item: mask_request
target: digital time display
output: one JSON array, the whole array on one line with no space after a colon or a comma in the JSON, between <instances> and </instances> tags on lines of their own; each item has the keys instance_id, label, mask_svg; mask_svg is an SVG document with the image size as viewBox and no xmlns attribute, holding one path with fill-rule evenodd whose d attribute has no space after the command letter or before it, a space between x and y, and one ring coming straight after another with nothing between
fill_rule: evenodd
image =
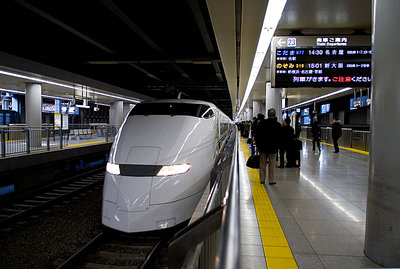
<instances>
[{"instance_id":1,"label":"digital time display","mask_svg":"<svg viewBox=\"0 0 400 269\"><path fill-rule=\"evenodd\" d=\"M336 46L334 47L292 47L276 48L275 54L274 73L275 78L273 87L295 88L298 87L370 87L372 78L371 69L371 61L372 51L370 46L360 46L342 47Z\"/></svg>"}]
</instances>

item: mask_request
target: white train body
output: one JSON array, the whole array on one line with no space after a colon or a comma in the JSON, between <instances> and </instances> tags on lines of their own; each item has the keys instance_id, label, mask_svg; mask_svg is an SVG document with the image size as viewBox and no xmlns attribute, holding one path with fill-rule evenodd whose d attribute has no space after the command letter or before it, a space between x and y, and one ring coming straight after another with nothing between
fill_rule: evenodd
<instances>
[{"instance_id":1,"label":"white train body","mask_svg":"<svg viewBox=\"0 0 400 269\"><path fill-rule=\"evenodd\" d=\"M230 119L211 103L191 100L158 100L138 104L126 118L117 135L111 150L104 183L102 222L105 226L124 232L138 232L168 228L190 219L201 197L210 177L210 173L214 166L219 153L221 141L232 127Z\"/></svg>"}]
</instances>

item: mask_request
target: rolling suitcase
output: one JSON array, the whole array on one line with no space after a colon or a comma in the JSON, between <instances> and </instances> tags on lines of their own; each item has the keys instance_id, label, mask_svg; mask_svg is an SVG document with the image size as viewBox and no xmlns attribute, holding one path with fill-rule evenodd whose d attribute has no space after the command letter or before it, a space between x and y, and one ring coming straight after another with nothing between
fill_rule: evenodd
<instances>
[{"instance_id":1,"label":"rolling suitcase","mask_svg":"<svg viewBox=\"0 0 400 269\"><path fill-rule=\"evenodd\" d=\"M288 167L300 167L300 151L302 148L302 143L301 141L296 139L293 144L292 144L288 153L287 152L288 163Z\"/></svg>"},{"instance_id":2,"label":"rolling suitcase","mask_svg":"<svg viewBox=\"0 0 400 269\"><path fill-rule=\"evenodd\" d=\"M292 152L292 159L293 157L292 164L295 167L300 167L300 151L296 149Z\"/></svg>"},{"instance_id":3,"label":"rolling suitcase","mask_svg":"<svg viewBox=\"0 0 400 269\"><path fill-rule=\"evenodd\" d=\"M293 149L292 156L293 160L292 161L293 166L296 167L300 167L300 152L302 149L302 141L298 139L295 139L295 145Z\"/></svg>"}]
</instances>

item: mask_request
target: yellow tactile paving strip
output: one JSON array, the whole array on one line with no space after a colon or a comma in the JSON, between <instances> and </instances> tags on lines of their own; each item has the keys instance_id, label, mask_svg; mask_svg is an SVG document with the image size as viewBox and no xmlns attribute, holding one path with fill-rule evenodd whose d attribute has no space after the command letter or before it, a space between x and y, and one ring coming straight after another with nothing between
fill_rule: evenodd
<instances>
[{"instance_id":1,"label":"yellow tactile paving strip","mask_svg":"<svg viewBox=\"0 0 400 269\"><path fill-rule=\"evenodd\" d=\"M64 148L73 147L87 145L93 144L106 143L105 141L92 141L94 142L89 142L77 144L73 144L65 146L64 147Z\"/></svg>"},{"instance_id":2,"label":"yellow tactile paving strip","mask_svg":"<svg viewBox=\"0 0 400 269\"><path fill-rule=\"evenodd\" d=\"M266 261L268 269L296 269L298 268L286 239L264 186L259 181L259 174L257 169L248 168L248 172L257 216ZM246 160L250 157L250 153L242 137L241 139L240 150L244 152Z\"/></svg>"},{"instance_id":3,"label":"yellow tactile paving strip","mask_svg":"<svg viewBox=\"0 0 400 269\"><path fill-rule=\"evenodd\" d=\"M356 149L352 148L350 148L339 146L339 148L358 153L366 155L369 155L369 152ZM319 143L323 144L328 145L333 147L334 145L328 143L322 142ZM300 139L307 140L312 142L312 139L309 139L300 137Z\"/></svg>"}]
</instances>

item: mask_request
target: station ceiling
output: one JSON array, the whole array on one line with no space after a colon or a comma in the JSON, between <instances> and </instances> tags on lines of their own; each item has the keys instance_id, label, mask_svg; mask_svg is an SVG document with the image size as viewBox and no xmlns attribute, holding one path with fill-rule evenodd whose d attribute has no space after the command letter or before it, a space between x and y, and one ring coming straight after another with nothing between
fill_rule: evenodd
<instances>
[{"instance_id":1,"label":"station ceiling","mask_svg":"<svg viewBox=\"0 0 400 269\"><path fill-rule=\"evenodd\" d=\"M136 95L143 99L176 98L181 91L184 98L207 100L214 103L230 116L236 108L236 98L242 100L252 64L268 0L197 0L149 1L97 0L80 1L74 0L51 1L47 0L10 0L0 2L2 13L0 20L3 40L0 45L0 51L106 83L120 89L127 97ZM276 34L284 35L371 34L371 1L361 0L288 0ZM265 82L269 81L269 61L265 60L248 102L265 99ZM321 95L335 89L285 89L290 104ZM61 90L53 86L47 90L61 94ZM71 82L78 85L85 83L77 79Z\"/></svg>"}]
</instances>

